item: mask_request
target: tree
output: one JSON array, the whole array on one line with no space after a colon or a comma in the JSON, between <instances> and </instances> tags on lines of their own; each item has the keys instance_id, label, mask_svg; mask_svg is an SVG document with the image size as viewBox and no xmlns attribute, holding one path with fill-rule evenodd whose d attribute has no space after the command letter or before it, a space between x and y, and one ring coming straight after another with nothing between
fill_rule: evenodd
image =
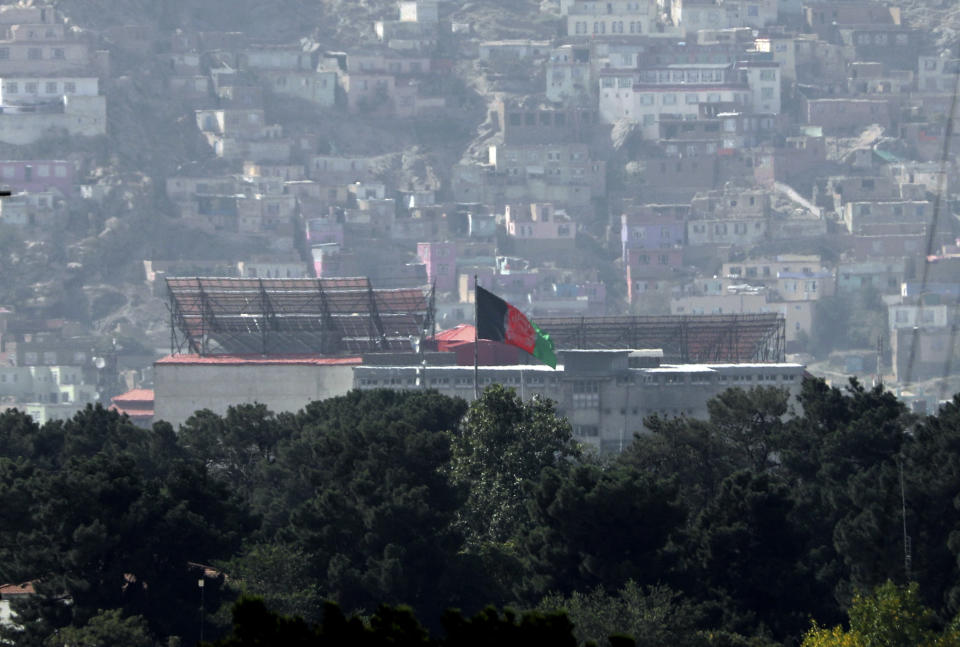
<instances>
[{"instance_id":1,"label":"tree","mask_svg":"<svg viewBox=\"0 0 960 647\"><path fill-rule=\"evenodd\" d=\"M933 611L922 604L916 582L904 587L899 587L888 581L869 595L856 595L849 611L849 631L840 627L824 628L814 624L803 639L802 647L955 647L960 645L960 625L956 620L951 626L941 628Z\"/></svg>"},{"instance_id":2,"label":"tree","mask_svg":"<svg viewBox=\"0 0 960 647\"><path fill-rule=\"evenodd\" d=\"M782 440L784 419L789 410L787 391L776 387L758 387L748 390L732 387L707 402L709 419L650 417L644 424L653 433L638 435L618 459L622 464L653 473L664 479L675 479L686 502L693 510L699 510L716 492L722 480L739 469L762 471L778 467L777 455Z\"/></svg>"},{"instance_id":3,"label":"tree","mask_svg":"<svg viewBox=\"0 0 960 647\"><path fill-rule=\"evenodd\" d=\"M274 504L289 520L264 539L285 542L290 549L304 554L309 575L325 595L351 610L373 610L379 602L411 604L422 613L437 615L447 604L459 604L461 535L454 526L455 515L464 497L452 484L446 469L450 459L451 434L467 406L463 401L434 393L382 390L353 392L309 405L298 415L294 435L279 446L274 470L276 483Z\"/></svg>"},{"instance_id":4,"label":"tree","mask_svg":"<svg viewBox=\"0 0 960 647\"><path fill-rule=\"evenodd\" d=\"M697 517L689 532L690 566L694 581L702 583L700 594L717 610L720 626L747 635L770 633L778 640L801 634L811 611L818 611L822 592L817 590L805 558L806 541L803 520L796 517L795 504L785 483L770 474L744 470L734 474L723 481L717 494Z\"/></svg>"},{"instance_id":5,"label":"tree","mask_svg":"<svg viewBox=\"0 0 960 647\"><path fill-rule=\"evenodd\" d=\"M490 607L472 617L466 617L457 611L448 611L443 618L444 637L432 638L409 608L381 605L366 619L345 616L335 603L324 604L322 621L313 625L295 617L281 616L270 610L259 599L241 598L233 607L233 632L215 643L211 647L252 647L260 645L282 645L296 647L311 647L323 645L349 645L357 647L378 647L389 645L404 647L485 647L496 644L500 647L525 647L540 644L562 647L577 647L569 619L562 613L527 613L519 616L508 610L502 613Z\"/></svg>"},{"instance_id":6,"label":"tree","mask_svg":"<svg viewBox=\"0 0 960 647\"><path fill-rule=\"evenodd\" d=\"M320 621L323 599L319 580L311 576L308 555L294 545L283 543L256 543L247 547L242 554L222 565L223 570L230 574L229 587L245 595L260 598L272 609L283 615L298 616L312 622Z\"/></svg>"},{"instance_id":7,"label":"tree","mask_svg":"<svg viewBox=\"0 0 960 647\"><path fill-rule=\"evenodd\" d=\"M239 545L240 537L252 529L251 518L223 485L209 478L203 465L183 457L170 447L169 428L161 425L154 430L138 429L117 413L90 406L70 420L38 426L25 425L17 415L0 418L0 436L10 431L1 427L6 422L26 434L21 445L30 449L27 456L0 459L0 492L14 503L0 508L0 562L4 580L12 581L36 580L37 595L27 599L16 611L32 623L51 631L68 625L81 629L101 610L121 609L125 615L142 615L157 636L178 635L193 638L198 622L179 611L195 604L197 575L190 570L190 562L207 563L231 555ZM220 583L211 581L206 594L216 604ZM10 637L20 644L34 644L30 635Z\"/></svg>"},{"instance_id":8,"label":"tree","mask_svg":"<svg viewBox=\"0 0 960 647\"><path fill-rule=\"evenodd\" d=\"M548 468L532 490L528 506L531 525L518 542L518 551L527 569L524 585L525 594L541 596L549 590L567 594L600 586L608 590L616 590L631 578L640 584L654 584L665 578L670 570L671 559L665 551L668 541L684 522L687 511L676 501L676 493L671 487L644 473L621 467L580 466L570 470Z\"/></svg>"},{"instance_id":9,"label":"tree","mask_svg":"<svg viewBox=\"0 0 960 647\"><path fill-rule=\"evenodd\" d=\"M471 406L452 445L451 472L453 482L468 489L468 497L461 513L461 520L471 541L478 544L484 542L503 543L518 533L525 522L525 488L537 480L545 467L561 468L581 457L581 450L573 438L569 423L557 415L554 403L548 399L535 398L525 404L513 390L492 384Z\"/></svg>"},{"instance_id":10,"label":"tree","mask_svg":"<svg viewBox=\"0 0 960 647\"><path fill-rule=\"evenodd\" d=\"M224 418L208 410L198 411L180 427L180 443L197 458L204 461L211 473L226 483L246 500L250 501L261 479L264 466L275 459L279 441L291 433L289 416L277 417L262 404L245 404L229 407Z\"/></svg>"},{"instance_id":11,"label":"tree","mask_svg":"<svg viewBox=\"0 0 960 647\"><path fill-rule=\"evenodd\" d=\"M952 616L960 612L960 524L957 494L960 490L960 395L956 395L934 415L923 418L906 437L902 452L902 460L907 516L907 531L912 539L913 547L910 577L919 583L925 602L940 614Z\"/></svg>"},{"instance_id":12,"label":"tree","mask_svg":"<svg viewBox=\"0 0 960 647\"><path fill-rule=\"evenodd\" d=\"M82 627L65 627L47 639L45 647L100 647L104 645L122 645L126 647L155 647L157 642L150 633L146 621L140 616L123 617L120 609L101 610Z\"/></svg>"},{"instance_id":13,"label":"tree","mask_svg":"<svg viewBox=\"0 0 960 647\"><path fill-rule=\"evenodd\" d=\"M611 635L629 636L640 647L654 647L662 645L672 645L678 647L699 647L708 643L698 628L699 614L690 603L682 600L679 594L662 585L641 587L631 580L611 595L599 586L585 593L576 591L568 597L553 594L544 598L538 606L539 610L548 612L565 611L574 625L574 632L579 644L603 645Z\"/></svg>"},{"instance_id":14,"label":"tree","mask_svg":"<svg viewBox=\"0 0 960 647\"><path fill-rule=\"evenodd\" d=\"M784 476L790 483L793 495L812 531L809 552L812 560L819 564L816 577L824 582L831 581L838 602L845 604L856 590L868 590L891 578L904 579L898 472L897 462L911 419L904 406L895 396L879 387L867 390L853 378L844 390L826 385L821 379L804 380L800 397L801 414L785 426L780 454Z\"/></svg>"}]
</instances>

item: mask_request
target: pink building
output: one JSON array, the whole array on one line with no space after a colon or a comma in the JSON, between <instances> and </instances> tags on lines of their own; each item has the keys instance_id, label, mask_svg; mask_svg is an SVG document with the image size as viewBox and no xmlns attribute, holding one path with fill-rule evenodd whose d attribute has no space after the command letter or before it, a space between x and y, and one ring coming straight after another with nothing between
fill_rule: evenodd
<instances>
[{"instance_id":1,"label":"pink building","mask_svg":"<svg viewBox=\"0 0 960 647\"><path fill-rule=\"evenodd\" d=\"M64 197L71 197L76 191L76 170L73 162L61 160L2 160L0 164L0 184L7 186L15 193L22 192L36 193L50 191L57 192Z\"/></svg>"},{"instance_id":2,"label":"pink building","mask_svg":"<svg viewBox=\"0 0 960 647\"><path fill-rule=\"evenodd\" d=\"M576 233L576 225L568 215L562 211L556 211L551 203L533 203L528 206L524 205L519 207L507 205L505 211L505 222L507 233L510 237L520 241L536 241L548 244L555 249L573 249Z\"/></svg>"},{"instance_id":3,"label":"pink building","mask_svg":"<svg viewBox=\"0 0 960 647\"><path fill-rule=\"evenodd\" d=\"M448 242L420 242L417 246L417 255L426 267L428 281L436 286L436 290L440 292L451 292L457 290L457 259L456 244Z\"/></svg>"}]
</instances>

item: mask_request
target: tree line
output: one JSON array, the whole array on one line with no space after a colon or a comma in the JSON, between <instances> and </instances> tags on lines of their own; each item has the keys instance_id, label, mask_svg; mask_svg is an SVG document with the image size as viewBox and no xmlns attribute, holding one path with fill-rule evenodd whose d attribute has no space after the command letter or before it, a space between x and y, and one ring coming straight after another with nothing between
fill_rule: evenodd
<instances>
[{"instance_id":1,"label":"tree line","mask_svg":"<svg viewBox=\"0 0 960 647\"><path fill-rule=\"evenodd\" d=\"M536 636L559 644L716 646L957 645L960 604L960 396L931 416L913 417L892 393L851 382L843 389L809 378L794 401L780 388L730 389L709 402L707 420L654 417L621 455L605 458L583 450L549 399L524 402L510 389L491 385L473 405L429 391L360 391L310 404L299 412L275 414L262 405L234 406L223 416L200 410L176 431L163 421L143 430L115 412L92 406L68 420L39 424L15 409L0 414L0 581L33 583L38 594L13 602L19 627L3 629L0 638L17 645L188 645L203 639L222 645L287 644L529 644Z\"/></svg>"}]
</instances>

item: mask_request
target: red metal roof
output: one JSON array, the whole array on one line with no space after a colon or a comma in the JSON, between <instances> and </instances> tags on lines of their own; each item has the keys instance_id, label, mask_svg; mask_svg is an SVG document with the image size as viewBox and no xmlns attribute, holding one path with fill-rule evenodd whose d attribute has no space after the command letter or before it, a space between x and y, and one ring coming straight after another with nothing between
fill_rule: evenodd
<instances>
[{"instance_id":1,"label":"red metal roof","mask_svg":"<svg viewBox=\"0 0 960 647\"><path fill-rule=\"evenodd\" d=\"M151 389L134 389L111 398L114 403L123 402L154 402L154 391Z\"/></svg>"},{"instance_id":2,"label":"red metal roof","mask_svg":"<svg viewBox=\"0 0 960 647\"><path fill-rule=\"evenodd\" d=\"M10 596L23 595L31 595L35 593L33 582L27 582L19 584L4 584L0 585L0 598L5 598Z\"/></svg>"},{"instance_id":3,"label":"red metal roof","mask_svg":"<svg viewBox=\"0 0 960 647\"><path fill-rule=\"evenodd\" d=\"M273 356L251 355L220 355L202 356L194 354L183 354L181 355L171 355L157 360L154 364L173 365L212 365L233 366L256 365L359 365L363 362L361 357L329 357L313 355L277 355Z\"/></svg>"},{"instance_id":4,"label":"red metal roof","mask_svg":"<svg viewBox=\"0 0 960 647\"><path fill-rule=\"evenodd\" d=\"M433 338L438 342L457 342L466 341L473 342L475 338L475 326L468 324L459 324L453 328L438 332Z\"/></svg>"}]
</instances>

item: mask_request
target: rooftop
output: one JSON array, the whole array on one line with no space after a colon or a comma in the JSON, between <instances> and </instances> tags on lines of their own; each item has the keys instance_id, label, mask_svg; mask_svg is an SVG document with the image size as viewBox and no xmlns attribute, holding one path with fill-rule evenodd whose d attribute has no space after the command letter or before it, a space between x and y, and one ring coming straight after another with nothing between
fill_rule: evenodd
<instances>
[{"instance_id":1,"label":"rooftop","mask_svg":"<svg viewBox=\"0 0 960 647\"><path fill-rule=\"evenodd\" d=\"M137 402L152 402L154 399L154 391L151 389L134 389L113 397L112 401L116 403Z\"/></svg>"},{"instance_id":2,"label":"rooftop","mask_svg":"<svg viewBox=\"0 0 960 647\"><path fill-rule=\"evenodd\" d=\"M361 357L331 357L316 355L218 355L204 356L196 354L182 354L180 355L170 355L156 361L155 364L164 365L210 365L233 366L266 365L314 365L318 366L341 365L359 365L363 362Z\"/></svg>"},{"instance_id":3,"label":"rooftop","mask_svg":"<svg viewBox=\"0 0 960 647\"><path fill-rule=\"evenodd\" d=\"M33 582L26 582L19 584L4 584L0 585L0 599L21 595L31 595L35 593L35 590Z\"/></svg>"}]
</instances>

